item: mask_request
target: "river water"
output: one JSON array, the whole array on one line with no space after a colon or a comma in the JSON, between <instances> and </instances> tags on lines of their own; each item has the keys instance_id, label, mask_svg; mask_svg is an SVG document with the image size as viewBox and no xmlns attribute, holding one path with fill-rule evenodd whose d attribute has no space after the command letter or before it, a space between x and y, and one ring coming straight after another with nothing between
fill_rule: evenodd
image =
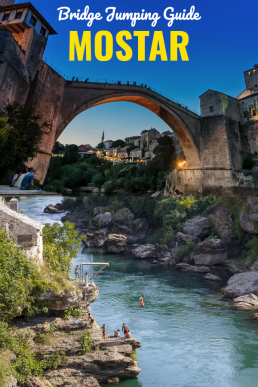
<instances>
[{"instance_id":1,"label":"river water","mask_svg":"<svg viewBox=\"0 0 258 387\"><path fill-rule=\"evenodd\" d=\"M85 254L94 254L94 261L111 263L96 278L100 292L99 298L92 306L92 313L99 325L106 323L108 333L113 334L114 329L120 328L124 322L128 325L133 337L137 338L143 345L137 352L139 366L142 370L138 380L129 380L118 383L118 387L251 387L258 386L258 324L247 320L253 313L230 310L231 303L221 299L218 291L228 280L228 273L220 272L223 282L218 284L203 280L201 274L185 273L178 272L171 268L164 268L154 265L150 261L134 259L130 256L117 256L104 254L97 248L87 249L83 248L74 262L80 264L82 258L86 259ZM20 199L19 207L28 216L43 223L60 222L61 214L44 214L43 209L50 203L55 204L61 200L57 197L34 197ZM145 308L138 308L139 298L143 293L145 297Z\"/></svg>"}]
</instances>

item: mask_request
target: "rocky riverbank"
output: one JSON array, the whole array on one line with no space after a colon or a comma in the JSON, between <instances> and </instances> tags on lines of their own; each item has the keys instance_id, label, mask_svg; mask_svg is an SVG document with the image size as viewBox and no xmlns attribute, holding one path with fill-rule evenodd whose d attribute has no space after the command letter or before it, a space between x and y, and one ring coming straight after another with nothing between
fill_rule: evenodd
<instances>
[{"instance_id":1,"label":"rocky riverbank","mask_svg":"<svg viewBox=\"0 0 258 387\"><path fill-rule=\"evenodd\" d=\"M219 204L206 216L201 215L194 216L185 222L182 232L178 232L173 236L168 244L164 245L149 243L143 243L151 230L146 218L136 218L129 208L121 208L114 213L110 212L109 207L94 207L93 216L87 227L85 220L89 215L89 198L83 197L83 205L66 214L62 221L68 220L75 223L76 228L86 233L86 237L83 242L86 247L99 247L110 253L123 254L129 251L137 259L151 259L154 264L173 267L180 271L198 273L203 273L204 280L217 282L221 280L213 271L220 267L234 274L230 279L227 286L222 290L225 295L234 299L234 307L238 309L258 309L256 280L258 284L258 260L252 262L247 260L243 263L229 254L233 246L236 229L234 218L239 217L238 225L245 233L258 234L258 200L254 198L249 198L239 207L238 212L234 217L225 204Z\"/></svg>"},{"instance_id":2,"label":"rocky riverbank","mask_svg":"<svg viewBox=\"0 0 258 387\"><path fill-rule=\"evenodd\" d=\"M141 345L139 341L133 338L116 340L113 336L107 335L106 341L102 341L101 330L96 320L91 328L89 319L85 317L82 308L82 314L76 317L71 316L66 319L59 317L41 316L14 324L23 336L28 336L30 341L30 349L38 359L45 360L62 357L62 363L57 365L52 362L51 367L45 371L41 379L30 375L23 386L28 387L99 387L101 383L117 383L121 380L137 378L141 370L138 366L136 351ZM70 308L81 307L82 292L69 291L71 292L59 293L48 292L41 298L47 301L50 314L54 315ZM87 317L90 310L90 304L98 299L99 292L96 286L89 285L87 293ZM17 380L12 377L12 383L7 387L17 387Z\"/></svg>"}]
</instances>

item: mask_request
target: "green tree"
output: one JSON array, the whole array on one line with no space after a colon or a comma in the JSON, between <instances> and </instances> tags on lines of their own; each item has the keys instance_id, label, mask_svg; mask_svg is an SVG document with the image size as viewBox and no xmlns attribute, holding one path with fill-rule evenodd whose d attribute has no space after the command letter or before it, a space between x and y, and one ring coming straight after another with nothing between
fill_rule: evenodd
<instances>
[{"instance_id":1,"label":"green tree","mask_svg":"<svg viewBox=\"0 0 258 387\"><path fill-rule=\"evenodd\" d=\"M153 151L155 155L155 161L158 162L161 170L166 172L170 171L175 168L176 156L175 147L171 138L167 136L164 136L157 139L158 144Z\"/></svg>"},{"instance_id":2,"label":"green tree","mask_svg":"<svg viewBox=\"0 0 258 387\"><path fill-rule=\"evenodd\" d=\"M102 142L101 144L100 142L97 146L98 149L103 149L104 147L104 143Z\"/></svg>"},{"instance_id":3,"label":"green tree","mask_svg":"<svg viewBox=\"0 0 258 387\"><path fill-rule=\"evenodd\" d=\"M64 156L62 159L62 164L69 164L76 163L81 158L78 152L78 146L74 144L70 144L65 146L65 151Z\"/></svg>"},{"instance_id":4,"label":"green tree","mask_svg":"<svg viewBox=\"0 0 258 387\"><path fill-rule=\"evenodd\" d=\"M44 255L44 259L49 268L53 271L60 272L69 272L71 264L72 259L76 257L78 253L81 241L86 236L78 236L78 232L76 231L73 223L66 221L63 226L57 223L52 224L54 225L46 224L43 230Z\"/></svg>"},{"instance_id":5,"label":"green tree","mask_svg":"<svg viewBox=\"0 0 258 387\"><path fill-rule=\"evenodd\" d=\"M0 161L0 176L4 177L18 169L29 159L34 158L39 149L39 145L43 135L49 132L50 126L47 122L42 122L42 116L35 113L35 110L31 107L25 107L18 103L14 102L6 105L0 112L0 139L4 139L0 143L0 152L1 156Z\"/></svg>"},{"instance_id":6,"label":"green tree","mask_svg":"<svg viewBox=\"0 0 258 387\"><path fill-rule=\"evenodd\" d=\"M119 139L115 141L114 141L112 145L112 148L119 147L123 147L125 146L125 142L123 140Z\"/></svg>"},{"instance_id":7,"label":"green tree","mask_svg":"<svg viewBox=\"0 0 258 387\"><path fill-rule=\"evenodd\" d=\"M34 281L38 274L38 270L32 261L27 258L20 248L16 246L12 239L11 240L3 230L0 233L0 320L9 322L15 317L21 314L21 310L30 306L30 297L34 288Z\"/></svg>"},{"instance_id":8,"label":"green tree","mask_svg":"<svg viewBox=\"0 0 258 387\"><path fill-rule=\"evenodd\" d=\"M53 148L52 153L55 154L64 154L65 152L65 146L58 141L57 140Z\"/></svg>"}]
</instances>

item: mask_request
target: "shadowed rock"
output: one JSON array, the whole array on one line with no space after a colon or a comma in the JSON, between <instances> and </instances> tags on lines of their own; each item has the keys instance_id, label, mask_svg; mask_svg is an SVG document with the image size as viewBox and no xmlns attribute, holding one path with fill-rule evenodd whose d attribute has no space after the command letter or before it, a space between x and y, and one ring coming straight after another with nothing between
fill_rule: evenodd
<instances>
[{"instance_id":1,"label":"shadowed rock","mask_svg":"<svg viewBox=\"0 0 258 387\"><path fill-rule=\"evenodd\" d=\"M258 272L245 272L243 273L239 273L232 276L229 280L226 286L222 290L225 294L231 297L237 297L252 293L255 295L258 295Z\"/></svg>"},{"instance_id":2,"label":"shadowed rock","mask_svg":"<svg viewBox=\"0 0 258 387\"><path fill-rule=\"evenodd\" d=\"M151 244L148 244L137 247L136 249L132 250L132 254L133 254L135 258L141 259L150 258L156 258L157 255L155 245Z\"/></svg>"},{"instance_id":3,"label":"shadowed rock","mask_svg":"<svg viewBox=\"0 0 258 387\"><path fill-rule=\"evenodd\" d=\"M210 268L206 266L193 266L183 262L175 265L175 268L185 272L189 272L200 273L210 272Z\"/></svg>"},{"instance_id":4,"label":"shadowed rock","mask_svg":"<svg viewBox=\"0 0 258 387\"><path fill-rule=\"evenodd\" d=\"M202 238L200 239L207 237L210 233L212 225L209 219L204 217L198 216L196 216L188 221L185 225L183 229L184 233L195 237Z\"/></svg>"},{"instance_id":5,"label":"shadowed rock","mask_svg":"<svg viewBox=\"0 0 258 387\"><path fill-rule=\"evenodd\" d=\"M103 247L104 251L117 254L125 252L127 248L127 239L125 236L121 235L113 234L109 234L103 245Z\"/></svg>"},{"instance_id":6,"label":"shadowed rock","mask_svg":"<svg viewBox=\"0 0 258 387\"><path fill-rule=\"evenodd\" d=\"M206 241L199 243L196 247L195 251L191 254L191 258L194 259L194 263L196 264L203 265L211 265L222 264L226 261L227 257L228 251L226 243L219 239L211 239Z\"/></svg>"},{"instance_id":7,"label":"shadowed rock","mask_svg":"<svg viewBox=\"0 0 258 387\"><path fill-rule=\"evenodd\" d=\"M222 281L219 277L210 273L207 273L203 278L203 279L213 281L218 282Z\"/></svg>"}]
</instances>

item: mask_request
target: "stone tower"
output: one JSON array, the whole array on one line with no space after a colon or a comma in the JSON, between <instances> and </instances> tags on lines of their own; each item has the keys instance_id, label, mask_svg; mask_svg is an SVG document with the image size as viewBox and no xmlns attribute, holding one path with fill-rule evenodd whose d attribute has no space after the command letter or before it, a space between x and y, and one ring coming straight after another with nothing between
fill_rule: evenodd
<instances>
[{"instance_id":1,"label":"stone tower","mask_svg":"<svg viewBox=\"0 0 258 387\"><path fill-rule=\"evenodd\" d=\"M15 2L15 0L0 0L0 6L4 6L13 5Z\"/></svg>"}]
</instances>

